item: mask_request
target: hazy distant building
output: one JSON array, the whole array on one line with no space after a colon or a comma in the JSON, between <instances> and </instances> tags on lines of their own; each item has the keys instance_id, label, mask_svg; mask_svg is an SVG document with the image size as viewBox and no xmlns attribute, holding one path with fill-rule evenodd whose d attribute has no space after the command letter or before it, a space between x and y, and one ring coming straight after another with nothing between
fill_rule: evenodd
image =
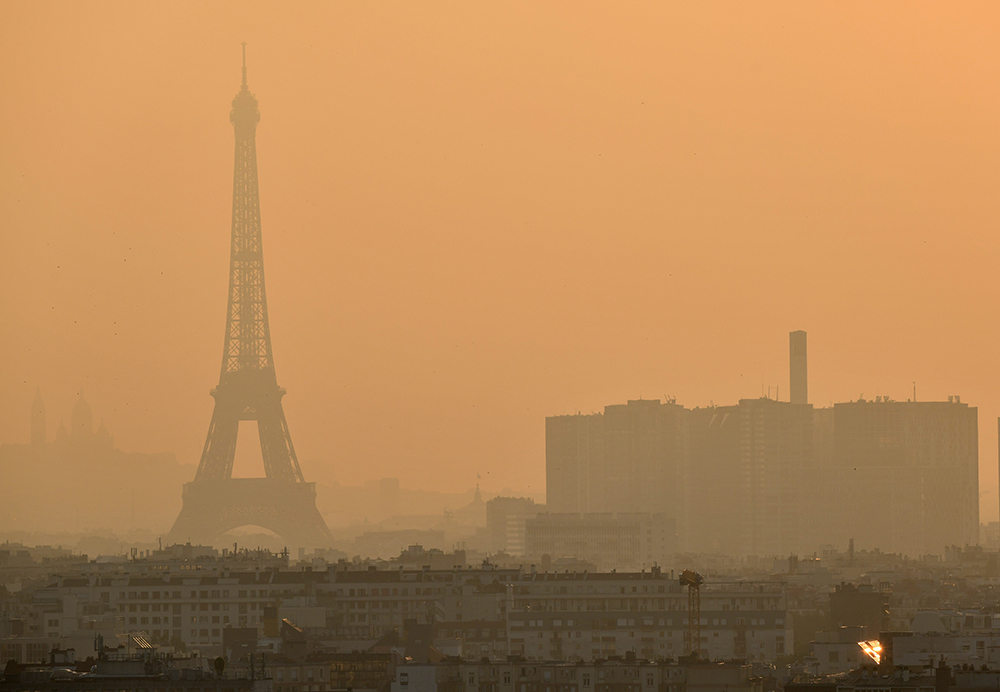
<instances>
[{"instance_id":1,"label":"hazy distant building","mask_svg":"<svg viewBox=\"0 0 1000 692\"><path fill-rule=\"evenodd\" d=\"M663 513L676 521L677 545L681 552L773 556L815 551L824 545L846 546L853 537L859 546L913 555L941 554L948 545L976 545L979 531L977 411L954 397L945 402L896 402L886 398L844 403L816 411L808 402L806 332L789 333L790 403L767 398L741 400L736 406L718 406L689 410L673 402L633 401L593 414L546 418L546 467L548 507L553 513Z\"/></svg>"},{"instance_id":2,"label":"hazy distant building","mask_svg":"<svg viewBox=\"0 0 1000 692\"><path fill-rule=\"evenodd\" d=\"M29 444L0 444L0 476L7 487L20 489L6 494L0 506L0 523L8 530L63 531L70 526L77 530L112 527L123 532L136 527L158 528L176 513L176 499L162 489L181 484L189 474L187 468L179 465L172 454L128 453L115 449L114 440L102 421L97 430L93 430L93 413L83 397L79 397L72 410L70 431L61 420L54 438L49 440L46 434L46 408L37 390L29 411L31 437Z\"/></svg>"},{"instance_id":3,"label":"hazy distant building","mask_svg":"<svg viewBox=\"0 0 1000 692\"><path fill-rule=\"evenodd\" d=\"M527 520L535 517L540 512L545 511L546 506L537 504L530 498L496 497L486 502L486 516L487 550L491 552L503 551L511 555L525 555L525 525Z\"/></svg>"},{"instance_id":4,"label":"hazy distant building","mask_svg":"<svg viewBox=\"0 0 1000 692\"><path fill-rule=\"evenodd\" d=\"M812 490L805 484L806 472L812 461L812 408L806 405L796 405L763 398L740 401L738 409L740 432L739 480L737 505L740 521L732 529L739 537L738 554L765 555L784 555L805 549L802 532L802 511Z\"/></svg>"},{"instance_id":5,"label":"hazy distant building","mask_svg":"<svg viewBox=\"0 0 1000 692\"><path fill-rule=\"evenodd\" d=\"M46 411L44 402L41 397L40 388L36 388L35 397L32 404L30 415L30 440L32 445L37 446L45 445L47 441L46 418Z\"/></svg>"},{"instance_id":6,"label":"hazy distant building","mask_svg":"<svg viewBox=\"0 0 1000 692\"><path fill-rule=\"evenodd\" d=\"M790 404L808 404L807 347L807 333L802 330L790 332L789 336L790 376Z\"/></svg>"},{"instance_id":7,"label":"hazy distant building","mask_svg":"<svg viewBox=\"0 0 1000 692\"><path fill-rule=\"evenodd\" d=\"M743 479L738 471L741 446L741 422L739 406L718 406L691 410L688 421L688 457L684 468L686 492L678 525L682 552L726 554L733 555L740 553L740 536L735 529L741 522L739 502Z\"/></svg>"},{"instance_id":8,"label":"hazy distant building","mask_svg":"<svg viewBox=\"0 0 1000 692\"><path fill-rule=\"evenodd\" d=\"M664 564L676 551L676 534L674 521L663 514L642 513L628 514L594 513L583 514L567 513L544 513L526 521L526 555L538 560L547 555L551 557L570 556L591 562L600 570L641 570Z\"/></svg>"},{"instance_id":9,"label":"hazy distant building","mask_svg":"<svg viewBox=\"0 0 1000 692\"><path fill-rule=\"evenodd\" d=\"M546 430L547 500L551 512L653 513L666 515L677 528L680 550L695 552L725 552L731 554L780 554L800 549L799 506L804 468L810 463L812 443L811 408L762 398L742 401L736 406L689 410L673 402L639 400L605 408L604 414L549 417Z\"/></svg>"},{"instance_id":10,"label":"hazy distant building","mask_svg":"<svg viewBox=\"0 0 1000 692\"><path fill-rule=\"evenodd\" d=\"M673 402L638 400L622 405L606 406L604 411L603 468L599 477L591 479L591 484L598 483L598 500L603 499L603 503L589 509L593 511L666 513L674 517L678 504L683 498L680 470L685 458L685 426L687 409Z\"/></svg>"},{"instance_id":11,"label":"hazy distant building","mask_svg":"<svg viewBox=\"0 0 1000 692\"><path fill-rule=\"evenodd\" d=\"M818 427L824 440L832 440L832 448L822 450L817 459L815 500L821 503L823 514L816 526L824 542L843 545L853 537L860 548L873 548L912 555L941 554L946 546L978 544L979 516L978 481L978 411L954 397L945 402L897 402L881 397L875 400L840 403L821 413L823 425Z\"/></svg>"},{"instance_id":12,"label":"hazy distant building","mask_svg":"<svg viewBox=\"0 0 1000 692\"><path fill-rule=\"evenodd\" d=\"M546 421L546 503L551 511L560 513L598 511L598 507L603 508L603 491L591 480L602 476L604 467L603 446L604 419L601 414L579 415L547 416Z\"/></svg>"},{"instance_id":13,"label":"hazy distant building","mask_svg":"<svg viewBox=\"0 0 1000 692\"><path fill-rule=\"evenodd\" d=\"M399 478L382 478L377 480L369 480L365 482L364 487L366 495L374 500L374 505L373 509L377 516L392 516L399 513L401 494Z\"/></svg>"},{"instance_id":14,"label":"hazy distant building","mask_svg":"<svg viewBox=\"0 0 1000 692\"><path fill-rule=\"evenodd\" d=\"M584 415L550 417L546 419L547 508L554 513L663 513L676 521L683 496L683 466L686 456L686 408L671 401L664 403L658 400L630 400L627 404L606 406L603 413Z\"/></svg>"}]
</instances>

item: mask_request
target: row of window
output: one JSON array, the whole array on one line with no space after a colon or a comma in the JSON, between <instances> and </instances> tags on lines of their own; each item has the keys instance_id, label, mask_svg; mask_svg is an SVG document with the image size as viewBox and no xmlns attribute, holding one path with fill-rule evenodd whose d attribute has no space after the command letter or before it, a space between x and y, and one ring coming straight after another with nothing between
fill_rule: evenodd
<instances>
[{"instance_id":1,"label":"row of window","mask_svg":"<svg viewBox=\"0 0 1000 692\"><path fill-rule=\"evenodd\" d=\"M210 603L190 604L187 608L192 611L231 611L234 605L238 606L239 612L244 613L248 610L262 610L268 605L263 602L252 602L235 604L227 603ZM128 604L128 612L172 612L179 615L182 611L182 604Z\"/></svg>"},{"instance_id":2,"label":"row of window","mask_svg":"<svg viewBox=\"0 0 1000 692\"><path fill-rule=\"evenodd\" d=\"M183 592L179 590L172 591L128 591L127 600L149 600L168 599L177 600L182 599ZM189 590L190 599L226 599L230 598L231 590ZM238 590L235 597L240 599L264 597L268 597L268 589L253 589L251 590ZM270 596L275 597L282 595L288 595L288 591L284 594L277 590L270 590ZM126 592L120 592L118 597L122 600L126 600ZM106 591L100 595L104 601L108 601L108 595Z\"/></svg>"},{"instance_id":3,"label":"row of window","mask_svg":"<svg viewBox=\"0 0 1000 692\"><path fill-rule=\"evenodd\" d=\"M347 597L365 597L369 595L373 597L384 596L406 596L410 595L410 588L380 588L371 588L369 594L367 589L347 589ZM424 595L444 594L447 589L441 588L413 588L413 595L417 596ZM336 595L344 597L344 589L337 589Z\"/></svg>"}]
</instances>

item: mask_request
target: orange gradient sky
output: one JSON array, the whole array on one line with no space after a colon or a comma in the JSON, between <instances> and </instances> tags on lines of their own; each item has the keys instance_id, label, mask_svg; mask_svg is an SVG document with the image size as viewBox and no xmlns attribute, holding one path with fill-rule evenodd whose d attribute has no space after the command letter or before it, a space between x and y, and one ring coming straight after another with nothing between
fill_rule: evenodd
<instances>
[{"instance_id":1,"label":"orange gradient sky","mask_svg":"<svg viewBox=\"0 0 1000 692\"><path fill-rule=\"evenodd\" d=\"M544 418L638 398L674 397L689 407L759 396L763 382L787 396L787 332L809 331L810 399L815 405L879 395L941 399L955 393L980 410L982 518L997 520L998 308L1000 141L1000 6L996 3L315 3L4 3L0 12L0 441L27 441L29 405L37 385L48 402L50 436L81 388L122 449L175 452L183 463L197 464L214 403L207 392L218 380L225 318L233 154L229 108L240 82L239 43L248 41L249 86L261 103L257 139L268 297L278 380L286 388L285 409L306 478L354 483L394 475L407 487L467 490L481 473L485 490L544 491Z\"/></svg>"}]
</instances>

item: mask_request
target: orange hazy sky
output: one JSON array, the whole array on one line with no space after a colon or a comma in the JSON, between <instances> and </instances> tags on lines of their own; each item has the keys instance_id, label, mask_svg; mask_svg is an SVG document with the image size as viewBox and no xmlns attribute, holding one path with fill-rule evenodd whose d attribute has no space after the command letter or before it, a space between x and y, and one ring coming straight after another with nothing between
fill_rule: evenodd
<instances>
[{"instance_id":1,"label":"orange hazy sky","mask_svg":"<svg viewBox=\"0 0 1000 692\"><path fill-rule=\"evenodd\" d=\"M249 82L262 111L257 140L269 309L279 383L286 387L285 409L306 478L354 482L396 475L405 486L464 491L482 474L484 489L544 490L544 416L669 395L691 407L757 396L769 384L787 398L787 332L809 331L810 399L815 405L879 395L941 399L955 393L980 410L982 519L997 520L998 308L1000 141L1000 3L832 3L26 3L2 2L0 23L0 441L27 441L29 402L40 385L49 410L49 435L68 414L80 388L123 449L172 452L196 465L210 418L221 359L228 273L233 147L229 108L240 82L240 41L248 41Z\"/></svg>"}]
</instances>

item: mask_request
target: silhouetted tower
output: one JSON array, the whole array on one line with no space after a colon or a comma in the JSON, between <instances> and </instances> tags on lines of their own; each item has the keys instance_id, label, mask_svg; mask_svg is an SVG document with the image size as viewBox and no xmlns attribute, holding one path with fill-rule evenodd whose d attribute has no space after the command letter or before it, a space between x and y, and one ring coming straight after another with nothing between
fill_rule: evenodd
<instances>
[{"instance_id":1,"label":"silhouetted tower","mask_svg":"<svg viewBox=\"0 0 1000 692\"><path fill-rule=\"evenodd\" d=\"M801 331L794 331L789 333L790 355L790 403L795 404L808 404L807 379L807 332Z\"/></svg>"},{"instance_id":2,"label":"silhouetted tower","mask_svg":"<svg viewBox=\"0 0 1000 692\"><path fill-rule=\"evenodd\" d=\"M93 437L93 417L91 409L89 405L85 400L81 390L78 400L73 408L71 416L71 427L70 434L72 439L78 442L86 441Z\"/></svg>"},{"instance_id":3,"label":"silhouetted tower","mask_svg":"<svg viewBox=\"0 0 1000 692\"><path fill-rule=\"evenodd\" d=\"M40 388L36 388L36 393L32 405L30 417L30 440L32 445L39 446L45 445L47 440L46 419L46 409L40 393Z\"/></svg>"},{"instance_id":4,"label":"silhouetted tower","mask_svg":"<svg viewBox=\"0 0 1000 692\"><path fill-rule=\"evenodd\" d=\"M235 131L235 159L233 192L229 294L225 337L219 385L211 391L216 404L195 480L184 487L184 505L168 539L210 542L232 528L250 524L262 526L301 546L315 547L328 544L331 536L315 505L315 483L304 483L281 404L285 390L277 385L271 346L265 290L255 137L255 131L260 118L257 102L247 86L244 43L243 85L233 101L230 119ZM239 424L246 420L256 421L266 478L233 480L232 474Z\"/></svg>"}]
</instances>

